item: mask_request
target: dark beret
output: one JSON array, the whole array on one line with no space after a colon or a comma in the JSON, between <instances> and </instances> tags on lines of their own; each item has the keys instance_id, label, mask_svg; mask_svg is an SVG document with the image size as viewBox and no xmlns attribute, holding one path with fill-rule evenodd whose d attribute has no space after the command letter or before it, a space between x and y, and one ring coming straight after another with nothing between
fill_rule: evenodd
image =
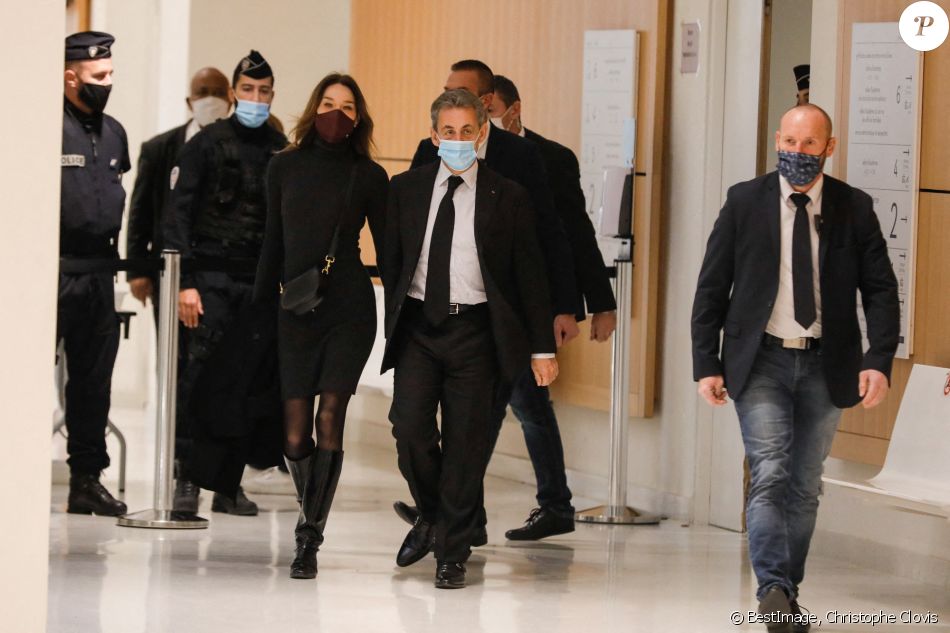
<instances>
[{"instance_id":1,"label":"dark beret","mask_svg":"<svg viewBox=\"0 0 950 633\"><path fill-rule=\"evenodd\" d=\"M810 85L810 64L796 65L793 70L795 75L798 90L802 90L809 89Z\"/></svg>"},{"instance_id":2,"label":"dark beret","mask_svg":"<svg viewBox=\"0 0 950 633\"><path fill-rule=\"evenodd\" d=\"M251 50L249 54L240 61L234 71L234 80L240 75L245 75L254 79L265 79L274 75L269 64L259 52L255 50Z\"/></svg>"},{"instance_id":3,"label":"dark beret","mask_svg":"<svg viewBox=\"0 0 950 633\"><path fill-rule=\"evenodd\" d=\"M86 31L70 35L65 38L65 61L80 61L111 58L111 47L115 39L112 35L102 32Z\"/></svg>"}]
</instances>

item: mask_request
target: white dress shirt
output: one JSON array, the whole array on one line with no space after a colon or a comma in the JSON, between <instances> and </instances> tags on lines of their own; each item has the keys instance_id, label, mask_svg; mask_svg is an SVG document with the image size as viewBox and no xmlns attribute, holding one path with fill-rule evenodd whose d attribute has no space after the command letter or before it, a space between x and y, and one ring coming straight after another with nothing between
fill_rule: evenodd
<instances>
[{"instance_id":1,"label":"white dress shirt","mask_svg":"<svg viewBox=\"0 0 950 633\"><path fill-rule=\"evenodd\" d=\"M487 301L475 239L475 197L478 167L477 162L459 176L464 180L454 192L453 199L455 210L449 277L450 289L450 303L475 305ZM409 296L424 301L431 238L439 206L448 189L448 180L453 174L442 161L437 173L433 190L422 249L408 292Z\"/></svg>"},{"instance_id":2,"label":"white dress shirt","mask_svg":"<svg viewBox=\"0 0 950 633\"><path fill-rule=\"evenodd\" d=\"M185 142L187 142L198 133L201 129L201 127L193 117L188 123L185 132Z\"/></svg>"},{"instance_id":3,"label":"white dress shirt","mask_svg":"<svg viewBox=\"0 0 950 633\"><path fill-rule=\"evenodd\" d=\"M804 328L795 320L792 263L792 243L796 207L790 196L796 192L784 177L780 175L780 263L778 291L766 332L780 338L821 337L821 307L819 267L819 237L816 226L815 217L820 215L823 185L823 176L806 192L810 200L806 205L811 243L811 254L813 274L813 283L816 311L816 320L808 329Z\"/></svg>"}]
</instances>

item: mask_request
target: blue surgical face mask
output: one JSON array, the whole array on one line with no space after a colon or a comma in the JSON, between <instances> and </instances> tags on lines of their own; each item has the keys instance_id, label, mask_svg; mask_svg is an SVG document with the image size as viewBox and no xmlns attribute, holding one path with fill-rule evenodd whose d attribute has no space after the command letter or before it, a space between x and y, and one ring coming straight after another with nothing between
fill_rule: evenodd
<instances>
[{"instance_id":1,"label":"blue surgical face mask","mask_svg":"<svg viewBox=\"0 0 950 633\"><path fill-rule=\"evenodd\" d=\"M778 150L778 171L791 185L802 186L812 182L822 170L823 166L824 153L817 155L795 152L789 152Z\"/></svg>"},{"instance_id":2,"label":"blue surgical face mask","mask_svg":"<svg viewBox=\"0 0 950 633\"><path fill-rule=\"evenodd\" d=\"M269 115L269 104L259 102L242 100L238 99L235 110L235 114L239 122L246 127L251 128L257 128L264 124L268 119Z\"/></svg>"},{"instance_id":3,"label":"blue surgical face mask","mask_svg":"<svg viewBox=\"0 0 950 633\"><path fill-rule=\"evenodd\" d=\"M474 141L466 141L446 140L440 139L438 154L449 168L459 172L467 170L477 160L477 154Z\"/></svg>"}]
</instances>

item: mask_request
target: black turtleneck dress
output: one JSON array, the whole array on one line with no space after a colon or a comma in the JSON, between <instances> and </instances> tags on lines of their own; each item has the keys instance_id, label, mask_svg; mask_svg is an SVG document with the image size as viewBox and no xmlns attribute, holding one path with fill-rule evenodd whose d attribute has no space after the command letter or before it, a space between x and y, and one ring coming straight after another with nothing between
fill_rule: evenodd
<instances>
[{"instance_id":1,"label":"black turtleneck dress","mask_svg":"<svg viewBox=\"0 0 950 633\"><path fill-rule=\"evenodd\" d=\"M364 222L368 220L377 253L381 252L389 177L380 165L353 152L348 141L337 145L325 144L318 140L312 145L279 153L270 162L267 174L268 208L264 242L257 273L254 294L256 301L276 301L281 283L292 279L323 262L328 251L336 223L340 222L340 235L335 262L328 277L325 298L314 312L300 316L279 308L278 341L282 395L284 399L312 397L324 391L353 394L372 348L376 333L376 304L372 283L360 259L359 238ZM351 173L355 165L356 174L351 203L345 210L344 201Z\"/></svg>"}]
</instances>

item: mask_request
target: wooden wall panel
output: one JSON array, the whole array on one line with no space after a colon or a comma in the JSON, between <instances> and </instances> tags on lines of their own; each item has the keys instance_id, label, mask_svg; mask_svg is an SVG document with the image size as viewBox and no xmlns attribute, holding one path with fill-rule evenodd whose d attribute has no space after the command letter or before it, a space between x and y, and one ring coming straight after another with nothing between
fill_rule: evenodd
<instances>
[{"instance_id":1,"label":"wooden wall panel","mask_svg":"<svg viewBox=\"0 0 950 633\"><path fill-rule=\"evenodd\" d=\"M950 42L946 42L938 48L924 54L923 114L927 115L922 120L921 136L920 185L921 189L935 189L950 191L950 122L950 54ZM950 13L950 1L945 0L939 3Z\"/></svg>"},{"instance_id":2,"label":"wooden wall panel","mask_svg":"<svg viewBox=\"0 0 950 633\"><path fill-rule=\"evenodd\" d=\"M950 88L945 80L950 74L950 46L945 45L924 55L921 152L919 186L923 189L943 190L944 193L920 193L918 199L914 353L909 360L895 359L891 391L886 402L873 410L865 410L859 406L845 412L832 451L832 456L873 464L882 464L913 363L950 366L950 291L950 230L950 174L945 167L950 161L950 150L946 143L950 129ZM839 178L846 176L849 95L850 87L850 35L853 22L897 22L907 3L902 0L843 0L840 4L838 102L835 119L836 135L839 141L834 173ZM950 2L941 0L937 3L950 11Z\"/></svg>"},{"instance_id":3,"label":"wooden wall panel","mask_svg":"<svg viewBox=\"0 0 950 633\"><path fill-rule=\"evenodd\" d=\"M405 169L420 139L429 135L428 107L442 90L452 62L466 58L478 58L516 83L523 100L523 120L528 127L579 152L583 50L583 32L589 29L635 29L640 32L640 65L637 112L639 122L637 156L637 210L634 221L637 232L634 280L632 415L652 415L656 338L656 306L663 127L665 111L668 0L538 0L462 2L458 0L352 0L351 70L366 95L376 126L380 161L392 175ZM589 342L584 334L559 354L563 372L554 389L556 396L569 402L607 409L610 380L610 347ZM371 246L365 238L363 248L370 254Z\"/></svg>"}]
</instances>

